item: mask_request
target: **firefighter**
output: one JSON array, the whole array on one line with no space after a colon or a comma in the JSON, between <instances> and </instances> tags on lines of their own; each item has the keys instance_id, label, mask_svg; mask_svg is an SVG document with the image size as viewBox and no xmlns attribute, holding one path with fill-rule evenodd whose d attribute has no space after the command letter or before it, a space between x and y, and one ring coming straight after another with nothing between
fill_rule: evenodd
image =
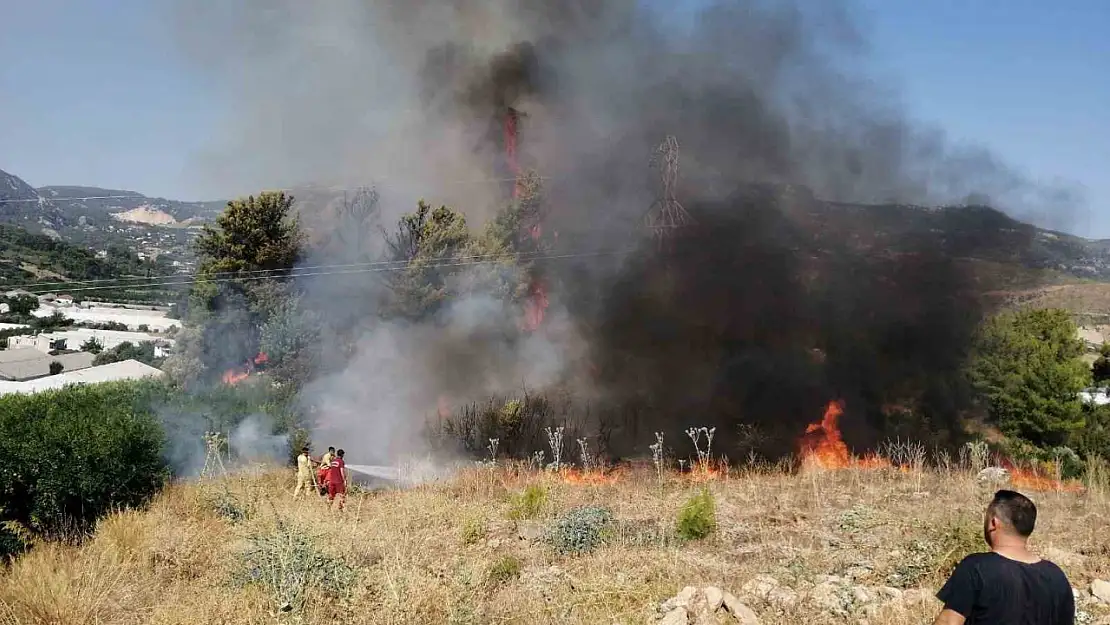
<instances>
[{"instance_id":1,"label":"firefighter","mask_svg":"<svg viewBox=\"0 0 1110 625\"><path fill-rule=\"evenodd\" d=\"M344 449L339 449L330 463L328 468L327 489L329 503L333 502L338 495L338 509L342 510L344 505L346 492L347 474L344 458Z\"/></svg>"},{"instance_id":2,"label":"firefighter","mask_svg":"<svg viewBox=\"0 0 1110 625\"><path fill-rule=\"evenodd\" d=\"M335 455L336 451L334 447L329 447L328 450L321 459L317 475L318 486L320 490L320 496L327 495L327 482L329 467Z\"/></svg>"},{"instance_id":3,"label":"firefighter","mask_svg":"<svg viewBox=\"0 0 1110 625\"><path fill-rule=\"evenodd\" d=\"M298 498L302 490L307 493L310 488L316 489L316 481L313 474L313 462L309 454L309 446L304 446L297 458L296 485L293 494L294 499Z\"/></svg>"}]
</instances>

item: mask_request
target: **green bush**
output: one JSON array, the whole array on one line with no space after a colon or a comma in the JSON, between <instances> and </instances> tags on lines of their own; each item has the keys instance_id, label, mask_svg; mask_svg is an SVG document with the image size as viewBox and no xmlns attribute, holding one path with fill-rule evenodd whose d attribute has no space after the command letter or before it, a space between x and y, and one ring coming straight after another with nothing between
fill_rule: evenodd
<instances>
[{"instance_id":1,"label":"green bush","mask_svg":"<svg viewBox=\"0 0 1110 625\"><path fill-rule=\"evenodd\" d=\"M522 493L513 496L509 513L509 518L515 520L532 519L538 516L546 504L547 498L547 491L540 485L533 484L526 487Z\"/></svg>"},{"instance_id":2,"label":"green bush","mask_svg":"<svg viewBox=\"0 0 1110 625\"><path fill-rule=\"evenodd\" d=\"M487 534L487 529L484 523L479 519L472 519L467 521L462 529L462 543L467 546L476 544L485 538Z\"/></svg>"},{"instance_id":3,"label":"green bush","mask_svg":"<svg viewBox=\"0 0 1110 625\"><path fill-rule=\"evenodd\" d=\"M488 578L491 583L497 585L506 583L518 577L522 568L522 563L520 559L511 555L505 555L498 559L490 568L488 574Z\"/></svg>"},{"instance_id":4,"label":"green bush","mask_svg":"<svg viewBox=\"0 0 1110 625\"><path fill-rule=\"evenodd\" d=\"M37 535L48 537L88 531L100 516L115 508L141 505L160 489L169 475L162 456L164 434L148 406L148 386L143 383L119 382L66 388L29 395L15 394L0 397L0 457L4 458L8 469L0 472L0 500L5 502L0 522L14 521ZM1 543L10 547L14 541L4 539Z\"/></svg>"},{"instance_id":5,"label":"green bush","mask_svg":"<svg viewBox=\"0 0 1110 625\"><path fill-rule=\"evenodd\" d=\"M547 543L553 547L556 552L563 555L588 553L604 542L608 536L614 518L608 508L590 506L573 509L560 516L548 530L545 537Z\"/></svg>"},{"instance_id":6,"label":"green bush","mask_svg":"<svg viewBox=\"0 0 1110 625\"><path fill-rule=\"evenodd\" d=\"M707 488L702 491L694 495L684 504L679 513L676 525L676 532L680 538L688 540L704 539L716 530L715 500Z\"/></svg>"},{"instance_id":7,"label":"green bush","mask_svg":"<svg viewBox=\"0 0 1110 625\"><path fill-rule=\"evenodd\" d=\"M327 554L320 549L315 538L302 529L280 522L273 532L248 536L249 548L241 555L238 581L242 584L258 585L269 591L277 607L282 611L302 610L314 591L334 600L347 597L357 576L355 569L342 560Z\"/></svg>"}]
</instances>

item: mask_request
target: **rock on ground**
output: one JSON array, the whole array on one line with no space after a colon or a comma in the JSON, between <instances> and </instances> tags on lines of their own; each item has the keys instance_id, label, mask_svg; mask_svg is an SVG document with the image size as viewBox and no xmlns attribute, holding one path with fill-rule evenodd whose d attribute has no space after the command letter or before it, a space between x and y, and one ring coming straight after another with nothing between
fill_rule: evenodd
<instances>
[{"instance_id":1,"label":"rock on ground","mask_svg":"<svg viewBox=\"0 0 1110 625\"><path fill-rule=\"evenodd\" d=\"M1110 582L1098 579L1095 579L1091 585L1091 594L1104 604L1110 604Z\"/></svg>"},{"instance_id":2,"label":"rock on ground","mask_svg":"<svg viewBox=\"0 0 1110 625\"><path fill-rule=\"evenodd\" d=\"M730 614L743 625L759 625L759 619L755 613L732 594L712 586L701 588L686 586L676 596L666 600L660 606L660 610L663 614L661 620L654 621L655 625L716 625L721 622L720 618Z\"/></svg>"}]
</instances>

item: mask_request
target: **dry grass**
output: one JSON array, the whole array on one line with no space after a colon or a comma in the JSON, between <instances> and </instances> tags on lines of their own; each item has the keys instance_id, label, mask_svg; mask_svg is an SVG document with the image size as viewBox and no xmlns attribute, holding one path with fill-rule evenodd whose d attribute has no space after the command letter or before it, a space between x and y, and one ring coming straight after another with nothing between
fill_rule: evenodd
<instances>
[{"instance_id":1,"label":"dry grass","mask_svg":"<svg viewBox=\"0 0 1110 625\"><path fill-rule=\"evenodd\" d=\"M962 471L849 470L790 475L768 471L733 472L707 483L716 506L716 532L704 540L686 543L673 537L674 522L683 504L703 486L674 475L660 482L652 469L630 472L613 484L569 484L556 477L480 468L443 484L351 496L344 512L331 511L321 499L291 500L292 473L276 470L214 482L174 485L143 512L122 512L104 520L93 538L80 547L40 545L0 576L0 624L247 624L280 622L405 624L478 623L645 623L658 603L688 585L715 584L740 595L745 582L766 574L793 588L809 588L818 575L851 575L861 584L935 590L950 563L979 546L979 514L991 491ZM1082 493L1035 493L1041 513L1035 540L1037 550L1058 562L1080 588L1096 577L1110 578L1110 500L1103 488ZM304 583L301 608L281 613L281 599L262 584L242 584L241 556L260 535L277 545L272 566L287 573L297 570L298 558L315 557L354 569L352 583ZM572 508L592 505L610 508L619 525L606 544L586 555L561 557L545 546L519 537ZM766 623L857 622L860 615L837 616L805 602L786 608L751 603ZM938 607L928 591L924 600L888 606L868 619L873 625L927 622ZM528 484L543 487L547 498L537 520L510 520L516 499ZM297 536L319 554L281 550L282 536Z\"/></svg>"}]
</instances>

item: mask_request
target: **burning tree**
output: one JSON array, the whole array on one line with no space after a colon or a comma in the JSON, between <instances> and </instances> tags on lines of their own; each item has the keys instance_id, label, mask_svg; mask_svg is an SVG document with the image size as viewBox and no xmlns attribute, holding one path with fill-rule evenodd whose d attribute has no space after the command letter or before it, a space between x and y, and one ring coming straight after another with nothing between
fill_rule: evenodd
<instances>
[{"instance_id":1,"label":"burning tree","mask_svg":"<svg viewBox=\"0 0 1110 625\"><path fill-rule=\"evenodd\" d=\"M294 198L282 192L264 192L257 196L231 201L213 226L206 226L196 243L200 264L196 280L190 292L187 329L179 339L179 348L166 369L185 382L204 376L206 372L228 372L259 355L260 329L294 290L287 273L301 256L304 236L298 222L292 214Z\"/></svg>"}]
</instances>

